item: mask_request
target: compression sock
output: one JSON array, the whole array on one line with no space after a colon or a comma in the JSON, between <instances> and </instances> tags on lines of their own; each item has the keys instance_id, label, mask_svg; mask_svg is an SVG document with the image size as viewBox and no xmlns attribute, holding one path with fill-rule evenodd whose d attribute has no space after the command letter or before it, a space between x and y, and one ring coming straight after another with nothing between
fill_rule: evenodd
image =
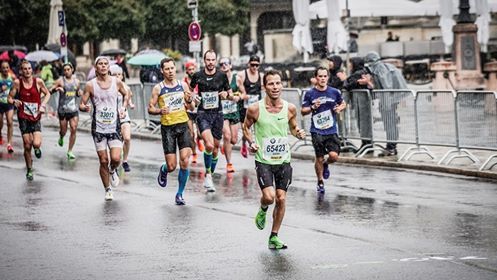
<instances>
[{"instance_id":1,"label":"compression sock","mask_svg":"<svg viewBox=\"0 0 497 280\"><path fill-rule=\"evenodd\" d=\"M204 150L203 154L204 156L204 164L206 171L206 173L211 173L211 167L213 159L212 152L207 152L209 151Z\"/></svg>"},{"instance_id":2,"label":"compression sock","mask_svg":"<svg viewBox=\"0 0 497 280\"><path fill-rule=\"evenodd\" d=\"M219 156L215 157L217 158L212 158L211 165L211 171L213 174L216 168L216 166L218 162Z\"/></svg>"},{"instance_id":3,"label":"compression sock","mask_svg":"<svg viewBox=\"0 0 497 280\"><path fill-rule=\"evenodd\" d=\"M189 169L180 169L179 171L178 178L178 182L179 184L177 194L183 194L185 188L189 175Z\"/></svg>"}]
</instances>

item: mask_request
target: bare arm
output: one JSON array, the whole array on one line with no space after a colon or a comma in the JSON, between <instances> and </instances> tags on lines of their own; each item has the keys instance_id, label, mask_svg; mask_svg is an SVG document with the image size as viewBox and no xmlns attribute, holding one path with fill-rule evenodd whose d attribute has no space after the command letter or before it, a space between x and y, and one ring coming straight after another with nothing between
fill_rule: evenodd
<instances>
[{"instance_id":1,"label":"bare arm","mask_svg":"<svg viewBox=\"0 0 497 280\"><path fill-rule=\"evenodd\" d=\"M241 99L243 100L247 100L248 98L245 87L244 87L243 83L245 76L245 72L243 71L237 75L237 86L241 94L240 95Z\"/></svg>"},{"instance_id":2,"label":"bare arm","mask_svg":"<svg viewBox=\"0 0 497 280\"><path fill-rule=\"evenodd\" d=\"M8 103L13 105L17 108L22 105L22 101L18 100L19 99L14 99L19 90L20 82L20 81L16 79L14 82L14 84L9 93L8 98Z\"/></svg>"},{"instance_id":3,"label":"bare arm","mask_svg":"<svg viewBox=\"0 0 497 280\"><path fill-rule=\"evenodd\" d=\"M129 97L129 92L125 85L122 81L117 81L118 90L123 96L123 102L122 107L127 109L130 96Z\"/></svg>"},{"instance_id":4,"label":"bare arm","mask_svg":"<svg viewBox=\"0 0 497 280\"><path fill-rule=\"evenodd\" d=\"M83 91L80 89L80 85L81 81L80 80L75 78L75 81L78 86L76 93L76 94L78 97L82 96Z\"/></svg>"},{"instance_id":5,"label":"bare arm","mask_svg":"<svg viewBox=\"0 0 497 280\"><path fill-rule=\"evenodd\" d=\"M42 113L45 111L45 107L49 100L51 95L48 89L42 79L36 78L36 83L44 97L41 103L40 113L41 111Z\"/></svg>"},{"instance_id":6,"label":"bare arm","mask_svg":"<svg viewBox=\"0 0 497 280\"><path fill-rule=\"evenodd\" d=\"M92 85L90 81L88 81L85 86L84 92L83 93L81 97L80 105L79 106L79 110L85 112L89 112L90 110L90 106L87 104L93 91Z\"/></svg>"},{"instance_id":7,"label":"bare arm","mask_svg":"<svg viewBox=\"0 0 497 280\"><path fill-rule=\"evenodd\" d=\"M192 91L190 89L188 84L183 80L181 83L184 90L184 100L186 105L187 110L194 110L195 106L195 105L193 101Z\"/></svg>"},{"instance_id":8,"label":"bare arm","mask_svg":"<svg viewBox=\"0 0 497 280\"><path fill-rule=\"evenodd\" d=\"M243 124L243 133L244 137L249 143L249 147L252 151L253 152L257 151L259 147L258 146L253 139L250 129L254 123L258 120L259 114L259 107L258 102L254 104L250 105L247 109L246 117Z\"/></svg>"},{"instance_id":9,"label":"bare arm","mask_svg":"<svg viewBox=\"0 0 497 280\"><path fill-rule=\"evenodd\" d=\"M160 89L159 85L156 85L152 90L151 99L150 97L148 112L153 115L158 115L167 114L169 110L167 106L166 106L163 108L157 108L156 106L158 102L159 95Z\"/></svg>"},{"instance_id":10,"label":"bare arm","mask_svg":"<svg viewBox=\"0 0 497 280\"><path fill-rule=\"evenodd\" d=\"M61 78L57 79L53 85L49 90L49 91L53 93L55 91L61 91L65 90L63 88L62 76Z\"/></svg>"},{"instance_id":11,"label":"bare arm","mask_svg":"<svg viewBox=\"0 0 497 280\"><path fill-rule=\"evenodd\" d=\"M346 108L346 102L342 100L342 102L336 106L335 106L334 110L336 113L340 113L342 111Z\"/></svg>"},{"instance_id":12,"label":"bare arm","mask_svg":"<svg viewBox=\"0 0 497 280\"><path fill-rule=\"evenodd\" d=\"M306 134L306 132L302 129L298 127L297 122L297 110L294 104L288 104L289 116L289 125L291 134L297 138L301 140L305 138Z\"/></svg>"}]
</instances>

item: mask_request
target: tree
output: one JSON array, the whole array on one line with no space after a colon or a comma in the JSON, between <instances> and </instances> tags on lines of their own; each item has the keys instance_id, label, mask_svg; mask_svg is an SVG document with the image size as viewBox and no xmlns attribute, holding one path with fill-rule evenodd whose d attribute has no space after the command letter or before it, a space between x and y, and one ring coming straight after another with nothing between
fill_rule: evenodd
<instances>
[{"instance_id":1,"label":"tree","mask_svg":"<svg viewBox=\"0 0 497 280\"><path fill-rule=\"evenodd\" d=\"M200 0L199 15L203 30L208 33L213 35L217 33L229 36L232 36L243 32L247 29L249 21L249 0Z\"/></svg>"}]
</instances>

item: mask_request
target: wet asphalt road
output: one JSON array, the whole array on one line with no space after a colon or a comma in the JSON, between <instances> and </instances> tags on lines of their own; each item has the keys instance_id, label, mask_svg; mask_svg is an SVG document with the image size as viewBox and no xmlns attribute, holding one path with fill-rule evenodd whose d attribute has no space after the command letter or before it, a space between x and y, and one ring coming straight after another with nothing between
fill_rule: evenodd
<instances>
[{"instance_id":1,"label":"wet asphalt road","mask_svg":"<svg viewBox=\"0 0 497 280\"><path fill-rule=\"evenodd\" d=\"M270 226L260 232L255 226L253 219L257 211L260 191L256 184L253 159L245 160L235 151L234 161L237 172L232 176L226 177L223 158L213 180L218 190L215 194L205 193L202 186L202 164L194 165L185 195L187 206L175 206L174 201L177 173L169 174L169 187L162 189L156 183L157 170L163 160L161 143L157 141L133 141L130 162L132 172L121 177L121 185L115 189L113 202L106 202L98 173L98 163L92 140L86 133L79 133L75 150L78 160L67 162L64 148L56 147L57 131L44 128L43 159L35 159L34 182L26 182L19 132L15 127L15 153L12 157L5 153L5 146L0 146L0 279L292 279L497 279L497 183L432 173L338 165L332 168L332 180L327 181L327 193L321 198L315 192L315 181L312 162L293 160L294 180L288 195L286 216L279 236L290 246L288 250L277 252L266 249Z\"/></svg>"}]
</instances>

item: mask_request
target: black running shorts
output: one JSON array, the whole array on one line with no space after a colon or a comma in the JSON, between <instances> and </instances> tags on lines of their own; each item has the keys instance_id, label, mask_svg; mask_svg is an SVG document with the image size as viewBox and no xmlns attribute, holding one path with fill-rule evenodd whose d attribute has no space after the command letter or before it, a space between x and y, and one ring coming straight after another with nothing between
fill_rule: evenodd
<instances>
[{"instance_id":1,"label":"black running shorts","mask_svg":"<svg viewBox=\"0 0 497 280\"><path fill-rule=\"evenodd\" d=\"M313 133L311 134L312 138L312 142L314 149L316 157L322 157L326 155L330 152L336 152L338 155L340 152L340 141L337 134L324 135L316 134L318 133Z\"/></svg>"},{"instance_id":2,"label":"black running shorts","mask_svg":"<svg viewBox=\"0 0 497 280\"><path fill-rule=\"evenodd\" d=\"M180 151L184 148L192 148L193 144L189 128L187 122L177 124L165 126L166 125L161 125L162 144L163 146L164 154L172 154L172 153L176 154L176 146Z\"/></svg>"},{"instance_id":3,"label":"black running shorts","mask_svg":"<svg viewBox=\"0 0 497 280\"><path fill-rule=\"evenodd\" d=\"M213 137L218 140L222 140L222 133L224 121L224 118L222 112L205 112L199 111L197 117L197 125L199 129L200 133L201 133L205 130L210 129Z\"/></svg>"},{"instance_id":4,"label":"black running shorts","mask_svg":"<svg viewBox=\"0 0 497 280\"><path fill-rule=\"evenodd\" d=\"M272 165L258 162L256 160L255 165L256 173L258 182L261 190L267 187L273 186L277 189L287 190L292 181L292 176L293 170L290 163L285 163L276 165Z\"/></svg>"}]
</instances>

